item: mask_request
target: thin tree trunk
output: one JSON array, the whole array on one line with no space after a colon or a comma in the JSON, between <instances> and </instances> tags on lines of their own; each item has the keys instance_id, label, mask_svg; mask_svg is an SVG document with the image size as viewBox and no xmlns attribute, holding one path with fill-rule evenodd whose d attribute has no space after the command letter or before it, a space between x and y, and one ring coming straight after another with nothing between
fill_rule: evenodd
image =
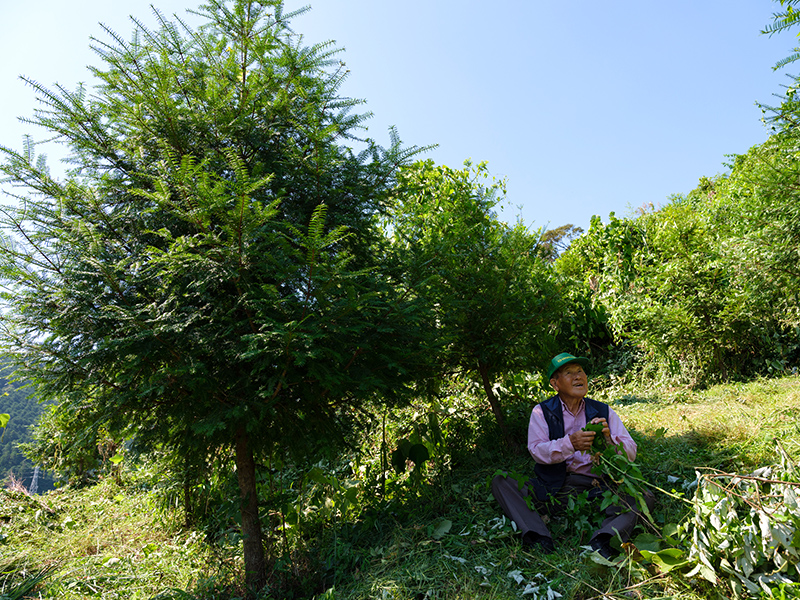
<instances>
[{"instance_id":1,"label":"thin tree trunk","mask_svg":"<svg viewBox=\"0 0 800 600\"><path fill-rule=\"evenodd\" d=\"M485 363L479 363L479 371L482 381L483 386L495 418L507 445L512 448L516 448L516 443L512 439L507 427L500 403L494 392L491 380L489 376L488 367Z\"/></svg>"},{"instance_id":2,"label":"thin tree trunk","mask_svg":"<svg viewBox=\"0 0 800 600\"><path fill-rule=\"evenodd\" d=\"M251 590L260 591L266 583L266 566L265 555L262 540L262 531L258 511L258 502L256 486L255 463L247 433L243 427L236 431L235 448L237 475L241 499L241 513L244 553L244 561L246 576L246 583Z\"/></svg>"},{"instance_id":3,"label":"thin tree trunk","mask_svg":"<svg viewBox=\"0 0 800 600\"><path fill-rule=\"evenodd\" d=\"M187 470L184 474L184 481L183 485L185 518L185 526L188 528L192 526L194 522L194 517L195 517L192 506L191 485L187 468Z\"/></svg>"}]
</instances>

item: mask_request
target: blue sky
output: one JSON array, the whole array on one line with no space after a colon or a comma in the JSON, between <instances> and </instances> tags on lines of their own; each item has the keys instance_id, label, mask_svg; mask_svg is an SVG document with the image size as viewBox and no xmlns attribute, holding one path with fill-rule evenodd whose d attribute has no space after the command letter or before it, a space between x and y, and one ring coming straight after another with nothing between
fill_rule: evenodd
<instances>
[{"instance_id":1,"label":"blue sky","mask_svg":"<svg viewBox=\"0 0 800 600\"><path fill-rule=\"evenodd\" d=\"M387 129L394 124L406 145L439 145L423 157L457 168L466 160L487 161L493 176L508 179L508 206L502 216L536 227L572 223L585 228L595 213L606 220L611 211L623 217L644 204L664 204L671 195L689 192L701 177L725 172L726 155L743 152L767 137L756 102L769 103L787 80L787 73L770 68L796 44L791 32L770 38L759 33L780 5L770 0L674 0L670 3L623 0L596 1L502 0L492 3L469 0L311 0L311 10L293 21L294 29L312 43L335 39L351 72L342 93L368 101L363 110L372 111L368 135L388 145ZM91 84L86 65L101 62L89 48L90 36L106 39L99 21L129 39L133 27L129 14L154 25L149 1L49 0L0 4L0 144L20 148L23 134L43 135L16 119L33 113L34 93L17 78L21 73L49 86L57 82L73 89L80 80ZM161 0L152 3L164 13L183 15L197 4L190 0ZM310 2L286 0L287 11L305 6Z\"/></svg>"}]
</instances>

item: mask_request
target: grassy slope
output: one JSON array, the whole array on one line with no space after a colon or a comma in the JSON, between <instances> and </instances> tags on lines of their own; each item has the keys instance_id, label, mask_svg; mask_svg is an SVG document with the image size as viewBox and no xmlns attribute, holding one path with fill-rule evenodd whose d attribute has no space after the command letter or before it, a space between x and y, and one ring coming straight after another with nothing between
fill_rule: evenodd
<instances>
[{"instance_id":1,"label":"grassy slope","mask_svg":"<svg viewBox=\"0 0 800 600\"><path fill-rule=\"evenodd\" d=\"M528 472L531 460L523 454L504 452L484 442L423 497L366 525L341 526L335 552L327 551L328 580L336 583L332 597L349 599L374 598L548 598L548 589L567 598L725 598L725 588L712 589L676 576L663 576L629 564L614 570L595 564L583 548L593 527L590 522L574 527L561 518L550 523L559 549L547 558L524 550L488 492L487 481L499 467ZM58 568L39 589L42 598L148 598L169 590L192 590L192 597L232 599L240 567L236 548L211 550L198 532L185 531L154 508L145 492L121 488L110 479L91 489L52 493L37 499L17 493L0 492L0 566L6 572L35 571L53 563ZM632 431L639 444L639 459L645 476L667 491L694 480L695 468L711 467L729 472L746 472L773 461L776 437L794 458L800 456L800 379L790 378L721 386L700 393L680 390L633 394L616 391L608 399ZM687 506L661 494L655 515L661 523L679 520ZM450 521L450 530L440 536L436 529ZM169 597L189 597L174 591ZM5 582L8 590L16 575Z\"/></svg>"},{"instance_id":2,"label":"grassy slope","mask_svg":"<svg viewBox=\"0 0 800 600\"><path fill-rule=\"evenodd\" d=\"M224 579L229 557L214 556L198 532L181 530L176 523L165 520L165 513L152 505L147 494L119 487L112 478L93 487L75 491L57 490L41 496L30 496L18 491L0 492L0 567L7 579L0 586L0 598L23 576L48 567L56 567L40 592L42 597L63 599L92 598L121 598L133 600L152 597L155 593L175 588L188 588L199 578L218 576Z\"/></svg>"}]
</instances>

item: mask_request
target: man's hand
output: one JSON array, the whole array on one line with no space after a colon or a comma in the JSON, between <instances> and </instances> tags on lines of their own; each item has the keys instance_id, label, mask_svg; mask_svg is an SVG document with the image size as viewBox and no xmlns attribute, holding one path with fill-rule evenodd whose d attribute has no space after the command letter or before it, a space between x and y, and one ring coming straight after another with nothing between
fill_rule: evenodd
<instances>
[{"instance_id":1,"label":"man's hand","mask_svg":"<svg viewBox=\"0 0 800 600\"><path fill-rule=\"evenodd\" d=\"M592 431L585 431L581 430L569 435L570 440L575 451L587 452L591 449L596 433Z\"/></svg>"},{"instance_id":2,"label":"man's hand","mask_svg":"<svg viewBox=\"0 0 800 600\"><path fill-rule=\"evenodd\" d=\"M588 452L591 450L593 441L596 435L595 431L585 431L581 430L574 433L569 436L570 440L575 451ZM603 425L602 433L609 445L612 443L610 436L610 431L606 419L601 417L592 419L591 423L599 423Z\"/></svg>"},{"instance_id":3,"label":"man's hand","mask_svg":"<svg viewBox=\"0 0 800 600\"><path fill-rule=\"evenodd\" d=\"M605 418L600 417L592 419L591 423L601 423L603 426L602 433L608 445L612 445L612 441L610 435L610 429L607 422Z\"/></svg>"}]
</instances>

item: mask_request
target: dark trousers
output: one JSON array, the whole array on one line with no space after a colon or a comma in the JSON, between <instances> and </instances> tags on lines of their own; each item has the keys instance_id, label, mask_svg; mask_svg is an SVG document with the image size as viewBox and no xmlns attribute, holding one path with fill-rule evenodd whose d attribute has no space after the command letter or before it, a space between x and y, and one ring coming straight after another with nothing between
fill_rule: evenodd
<instances>
[{"instance_id":1,"label":"dark trousers","mask_svg":"<svg viewBox=\"0 0 800 600\"><path fill-rule=\"evenodd\" d=\"M508 517L514 521L524 537L529 532L548 538L553 538L539 513L558 514L570 496L574 496L586 490L590 490L590 495L595 497L592 503L602 502L602 490L610 489L596 478L580 474L568 473L564 485L555 497L555 502L550 501L546 503L536 500L527 482L520 490L518 482L511 477L497 476L492 480L492 493ZM600 529L594 532L592 539L604 534L613 536L618 534L622 543L629 539L640 515L639 508L634 498L624 494L621 498L621 505L607 507L604 511L605 518ZM654 500L652 494L646 493L645 498L649 510L653 510ZM525 499L530 495L533 499L535 510L530 509ZM595 496L591 490L596 489L599 483L601 488L600 493Z\"/></svg>"}]
</instances>

